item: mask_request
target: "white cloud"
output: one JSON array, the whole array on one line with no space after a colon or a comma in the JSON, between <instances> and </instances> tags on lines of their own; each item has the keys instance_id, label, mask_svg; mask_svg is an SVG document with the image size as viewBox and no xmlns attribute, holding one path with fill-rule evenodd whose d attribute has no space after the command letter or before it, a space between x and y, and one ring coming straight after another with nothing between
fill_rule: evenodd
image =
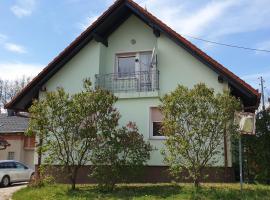
<instances>
[{"instance_id":1,"label":"white cloud","mask_svg":"<svg viewBox=\"0 0 270 200\"><path fill-rule=\"evenodd\" d=\"M8 36L5 35L0 33L0 46L1 46L5 49L11 52L20 53L20 54L27 53L27 52L26 48L18 44L11 42L8 41Z\"/></svg>"},{"instance_id":2,"label":"white cloud","mask_svg":"<svg viewBox=\"0 0 270 200\"><path fill-rule=\"evenodd\" d=\"M270 82L267 80L270 80L270 71L266 71L264 72L257 73L251 74L249 74L241 76L241 78L253 86L253 87L258 88L259 88L259 81L260 83L259 77L263 77L264 80L266 80L265 85L267 87L270 89Z\"/></svg>"},{"instance_id":3,"label":"white cloud","mask_svg":"<svg viewBox=\"0 0 270 200\"><path fill-rule=\"evenodd\" d=\"M233 34L250 32L251 31L256 31L270 28L270 20L265 20L270 18L270 11L269 0L255 0L251 1L241 0L205 1L175 0L136 0L143 8L146 5L148 11L152 13L163 21L179 33L195 36L218 41L222 41L223 37Z\"/></svg>"},{"instance_id":4,"label":"white cloud","mask_svg":"<svg viewBox=\"0 0 270 200\"><path fill-rule=\"evenodd\" d=\"M11 9L11 10L16 16L21 18L22 17L31 15L32 11L28 9L23 8L15 5L16 6L12 6Z\"/></svg>"},{"instance_id":5,"label":"white cloud","mask_svg":"<svg viewBox=\"0 0 270 200\"><path fill-rule=\"evenodd\" d=\"M96 19L100 16L96 15L94 15L90 17L86 17L82 22L78 23L78 25L80 29L80 30L84 31L85 30L95 21L96 21Z\"/></svg>"},{"instance_id":6,"label":"white cloud","mask_svg":"<svg viewBox=\"0 0 270 200\"><path fill-rule=\"evenodd\" d=\"M7 38L7 36L3 34L0 33L0 43L6 40Z\"/></svg>"},{"instance_id":7,"label":"white cloud","mask_svg":"<svg viewBox=\"0 0 270 200\"><path fill-rule=\"evenodd\" d=\"M22 46L14 43L5 43L4 46L6 50L17 53L24 54L22 53L27 53L26 49Z\"/></svg>"},{"instance_id":8,"label":"white cloud","mask_svg":"<svg viewBox=\"0 0 270 200\"><path fill-rule=\"evenodd\" d=\"M181 34L201 35L203 32L219 19L226 11L230 6L233 6L235 1L214 1L207 4L196 12L191 15L186 17L186 18L179 19L179 23L176 24L176 29L179 30Z\"/></svg>"},{"instance_id":9,"label":"white cloud","mask_svg":"<svg viewBox=\"0 0 270 200\"><path fill-rule=\"evenodd\" d=\"M179 33L212 40L217 41L223 41L225 36L235 34L268 29L270 28L270 20L265 20L270 18L270 11L269 0L254 0L250 1L242 0L225 0L221 1L217 0L203 0L199 1L181 0L134 0L143 7L144 7ZM84 30L96 19L98 15L94 14L79 23L79 29ZM202 43L201 48L209 49L215 45L209 45ZM105 0L105 4L109 4L113 3L113 0ZM253 47L257 45L255 43Z\"/></svg>"},{"instance_id":10,"label":"white cloud","mask_svg":"<svg viewBox=\"0 0 270 200\"><path fill-rule=\"evenodd\" d=\"M17 0L17 3L10 8L14 15L15 15L20 18L27 16L30 16L34 10L36 6L36 0Z\"/></svg>"},{"instance_id":11,"label":"white cloud","mask_svg":"<svg viewBox=\"0 0 270 200\"><path fill-rule=\"evenodd\" d=\"M167 1L163 0L143 0L138 2L142 7L146 6L149 11L169 25L181 34L185 34L200 35L212 24L218 22L219 18L223 16L229 8L237 4L237 1L230 0L224 1L211 1L202 5L202 6L194 8L197 3L191 6L190 2L184 0L180 1L172 0ZM193 12L189 11L193 10Z\"/></svg>"},{"instance_id":12,"label":"white cloud","mask_svg":"<svg viewBox=\"0 0 270 200\"><path fill-rule=\"evenodd\" d=\"M1 73L0 74L0 78L7 80L15 80L22 77L24 75L28 77L33 77L37 75L41 70L43 67L43 65L39 64L28 63L16 62L2 62L4 63L0 63L0 69Z\"/></svg>"}]
</instances>

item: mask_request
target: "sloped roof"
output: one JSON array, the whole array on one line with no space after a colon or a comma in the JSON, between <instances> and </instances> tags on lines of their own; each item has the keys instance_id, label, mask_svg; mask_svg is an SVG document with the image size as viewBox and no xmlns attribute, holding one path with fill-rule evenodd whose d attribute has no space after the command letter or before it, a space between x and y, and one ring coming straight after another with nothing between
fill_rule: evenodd
<instances>
[{"instance_id":1,"label":"sloped roof","mask_svg":"<svg viewBox=\"0 0 270 200\"><path fill-rule=\"evenodd\" d=\"M3 133L12 133L16 132L17 133L21 133L25 132L28 126L29 120L29 118L17 116L9 116L6 114L0 114L0 134Z\"/></svg>"},{"instance_id":2,"label":"sloped roof","mask_svg":"<svg viewBox=\"0 0 270 200\"><path fill-rule=\"evenodd\" d=\"M249 107L257 108L260 100L260 93L244 81L222 65L179 34L173 30L160 20L131 0L117 0L114 4L107 9L101 16L78 37L38 74L32 81L7 104L4 106L9 109L26 110L31 104L32 100L38 96L38 92L44 83L51 77L82 48L98 34L100 40L107 38L109 34L115 30L121 23L127 19L130 14L134 14L137 16L153 29L159 31L167 36L175 42L184 48L194 56L206 64L225 79L233 89L233 93L238 96L241 97L244 102L245 106Z\"/></svg>"}]
</instances>

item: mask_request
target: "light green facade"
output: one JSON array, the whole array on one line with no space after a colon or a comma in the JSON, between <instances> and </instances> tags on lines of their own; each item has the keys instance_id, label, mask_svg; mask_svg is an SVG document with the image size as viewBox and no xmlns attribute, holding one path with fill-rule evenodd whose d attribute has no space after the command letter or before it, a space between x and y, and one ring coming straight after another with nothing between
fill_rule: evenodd
<instances>
[{"instance_id":1,"label":"light green facade","mask_svg":"<svg viewBox=\"0 0 270 200\"><path fill-rule=\"evenodd\" d=\"M205 83L210 87L214 88L216 92L221 92L227 87L227 83L222 84L218 82L218 75L212 70L174 42L163 34L159 37L155 37L152 29L135 16L131 16L115 31L108 37L108 47L94 41L91 41L45 84L48 91L53 91L58 87L62 87L67 91L71 93L76 93L82 89L82 79L90 77L92 82L95 83L95 74L100 74L113 73L115 68L115 53L146 51L151 51L155 45L157 52L157 67L160 72L160 77L159 82L160 88L159 92L129 93L117 94L119 99L115 106L120 110L121 117L120 124L124 125L131 121L135 121L140 131L144 136L145 140L148 140L157 150L153 152L148 165L163 165L162 158L160 150L163 146L163 139L151 139L149 134L150 126L150 107L155 107L159 105L159 97L175 89L178 83L189 87L193 87L193 85L201 82ZM223 154L220 156L218 165L222 166L224 162ZM136 44L131 44L132 39L136 39ZM231 164L231 159L229 153L229 167Z\"/></svg>"}]
</instances>

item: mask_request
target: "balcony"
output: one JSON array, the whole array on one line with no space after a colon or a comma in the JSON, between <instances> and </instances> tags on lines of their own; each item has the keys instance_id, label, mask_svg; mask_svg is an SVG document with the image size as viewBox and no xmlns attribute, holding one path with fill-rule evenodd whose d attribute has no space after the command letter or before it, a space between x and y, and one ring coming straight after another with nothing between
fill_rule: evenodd
<instances>
[{"instance_id":1,"label":"balcony","mask_svg":"<svg viewBox=\"0 0 270 200\"><path fill-rule=\"evenodd\" d=\"M140 97L142 93L145 94L153 94L149 96L156 96L157 93L159 89L159 71L157 70L150 70L148 71L138 71L130 73L118 73L104 74L100 74L96 75L95 86L98 87L105 89L115 94L119 94L119 95L124 93L127 94L127 93L132 94L137 93Z\"/></svg>"}]
</instances>

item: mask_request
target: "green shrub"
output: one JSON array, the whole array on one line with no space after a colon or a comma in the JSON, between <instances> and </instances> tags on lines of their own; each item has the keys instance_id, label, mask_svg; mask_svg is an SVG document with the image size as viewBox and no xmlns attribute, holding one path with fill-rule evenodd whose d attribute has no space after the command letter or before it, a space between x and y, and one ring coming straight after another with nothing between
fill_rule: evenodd
<instances>
[{"instance_id":1,"label":"green shrub","mask_svg":"<svg viewBox=\"0 0 270 200\"><path fill-rule=\"evenodd\" d=\"M161 100L162 103L161 108L164 118L162 125L162 133L166 136L165 145L166 148L162 151L165 163L169 166L170 173L176 178L187 178L191 179L196 187L198 187L200 183L206 176L204 176L203 171L206 167L213 166L219 161L219 157L223 152L223 146L224 138L227 140L236 134L237 127L232 122L235 113L240 107L240 102L227 91L217 95L213 89L209 88L204 84L197 84L191 89L179 85L175 90L170 93L165 95ZM187 176L183 177L183 172L187 170Z\"/></svg>"},{"instance_id":2,"label":"green shrub","mask_svg":"<svg viewBox=\"0 0 270 200\"><path fill-rule=\"evenodd\" d=\"M146 143L143 139L143 135L138 133L138 129L134 123L130 123L125 127L119 129L115 129L111 132L107 134L102 134L97 138L96 147L93 151L91 160L93 165L91 176L97 180L99 187L102 191L112 191L115 187L116 183L123 182L128 182L134 177L139 175L144 164L150 157L150 152L152 148L149 142Z\"/></svg>"},{"instance_id":3,"label":"green shrub","mask_svg":"<svg viewBox=\"0 0 270 200\"><path fill-rule=\"evenodd\" d=\"M47 175L46 176L45 170L45 166L43 165L42 164L39 168L39 177L37 177L37 173L34 178L34 179L31 180L28 186L30 187L37 188L38 188L50 185L55 184L55 180L53 176Z\"/></svg>"}]
</instances>

